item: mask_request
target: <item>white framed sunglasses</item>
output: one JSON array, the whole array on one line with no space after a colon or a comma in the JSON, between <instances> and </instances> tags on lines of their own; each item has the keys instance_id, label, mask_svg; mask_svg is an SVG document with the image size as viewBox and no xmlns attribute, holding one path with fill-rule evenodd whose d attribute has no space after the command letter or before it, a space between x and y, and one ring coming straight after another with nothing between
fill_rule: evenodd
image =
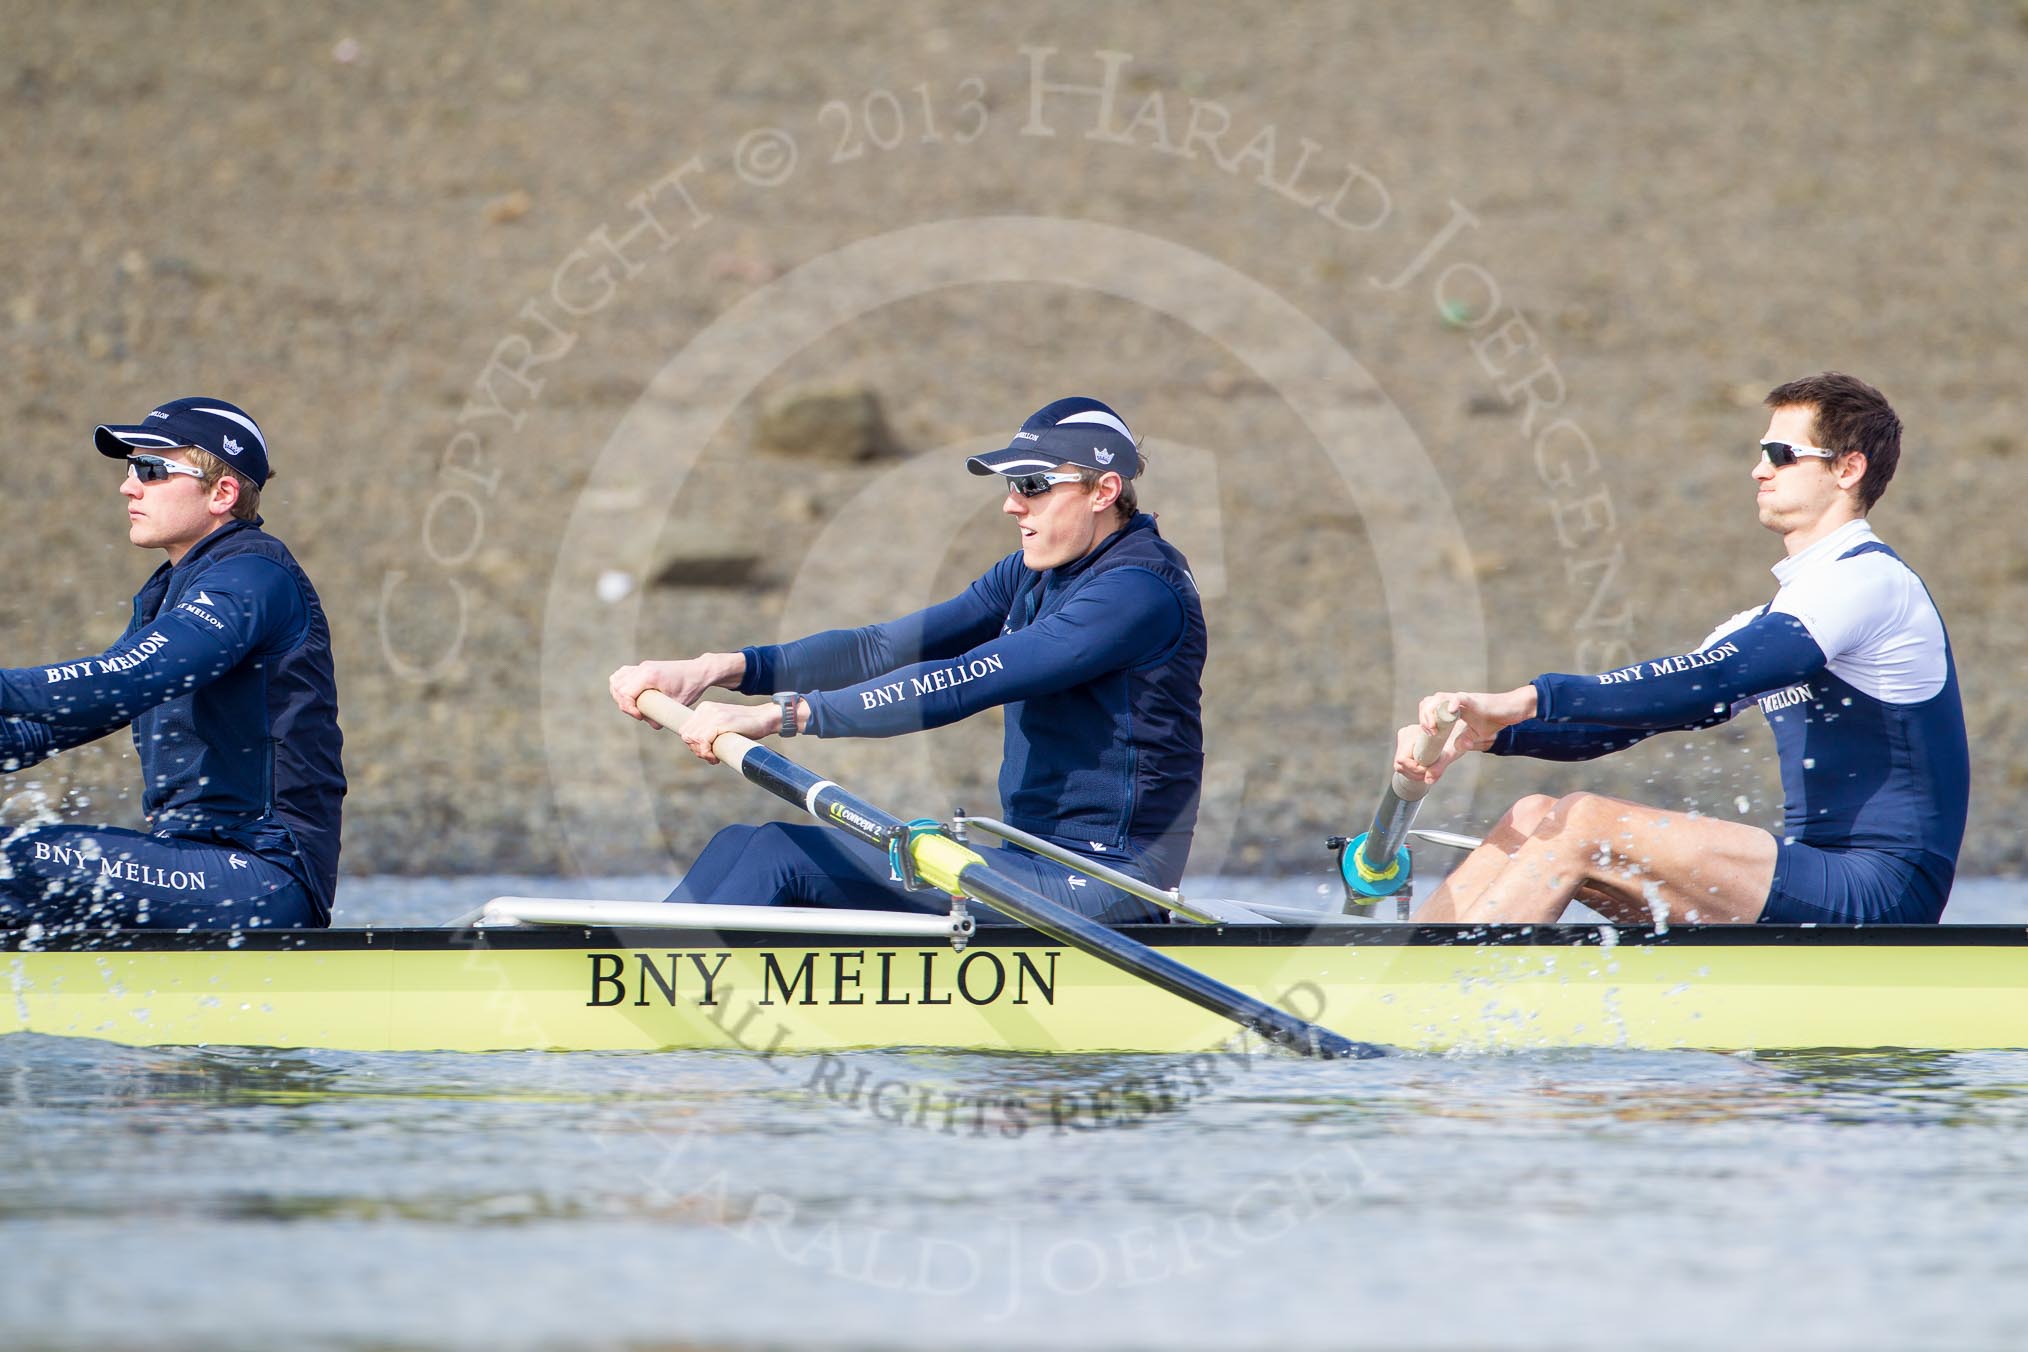
<instances>
[{"instance_id":1,"label":"white framed sunglasses","mask_svg":"<svg viewBox=\"0 0 2028 1352\"><path fill-rule=\"evenodd\" d=\"M1762 441L1760 445L1763 460L1775 468L1782 468L1794 464L1800 457L1819 458L1828 461L1834 460L1838 453L1830 450L1775 441Z\"/></svg>"},{"instance_id":2,"label":"white framed sunglasses","mask_svg":"<svg viewBox=\"0 0 2028 1352\"><path fill-rule=\"evenodd\" d=\"M1081 476L1074 472L1037 472L1020 475L1006 476L1007 490L1019 494L1025 498L1033 498L1047 493L1060 484L1080 481Z\"/></svg>"},{"instance_id":3,"label":"white framed sunglasses","mask_svg":"<svg viewBox=\"0 0 2028 1352\"><path fill-rule=\"evenodd\" d=\"M125 457L129 475L144 484L163 482L172 476L180 475L203 479L206 474L202 470L155 455L134 455Z\"/></svg>"}]
</instances>

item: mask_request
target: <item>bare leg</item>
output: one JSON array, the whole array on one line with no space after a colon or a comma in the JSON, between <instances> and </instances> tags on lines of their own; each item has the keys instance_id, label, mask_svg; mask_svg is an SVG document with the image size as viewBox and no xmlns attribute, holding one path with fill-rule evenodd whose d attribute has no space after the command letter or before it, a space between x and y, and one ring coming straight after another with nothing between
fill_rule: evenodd
<instances>
[{"instance_id":1,"label":"bare leg","mask_svg":"<svg viewBox=\"0 0 2028 1352\"><path fill-rule=\"evenodd\" d=\"M1468 855L1444 880L1417 911L1413 919L1437 923L1455 922L1462 910L1470 908L1499 875L1517 851L1555 808L1558 801L1545 795L1531 795L1516 802L1485 836L1485 843ZM1607 914L1604 908L1612 903L1612 899L1590 887L1581 888L1574 898Z\"/></svg>"},{"instance_id":2,"label":"bare leg","mask_svg":"<svg viewBox=\"0 0 2028 1352\"><path fill-rule=\"evenodd\" d=\"M1545 795L1531 795L1518 800L1486 834L1483 843L1458 864L1416 912L1413 919L1443 924L1457 920L1461 911L1472 906L1554 807L1556 800Z\"/></svg>"},{"instance_id":3,"label":"bare leg","mask_svg":"<svg viewBox=\"0 0 2028 1352\"><path fill-rule=\"evenodd\" d=\"M1748 922L1759 919L1771 883L1776 852L1773 837L1758 828L1582 793L1552 801L1537 795L1519 801L1418 914L1418 919L1475 923L1548 923L1559 919L1570 900L1579 899L1613 919L1639 924L1662 918L1675 921Z\"/></svg>"}]
</instances>

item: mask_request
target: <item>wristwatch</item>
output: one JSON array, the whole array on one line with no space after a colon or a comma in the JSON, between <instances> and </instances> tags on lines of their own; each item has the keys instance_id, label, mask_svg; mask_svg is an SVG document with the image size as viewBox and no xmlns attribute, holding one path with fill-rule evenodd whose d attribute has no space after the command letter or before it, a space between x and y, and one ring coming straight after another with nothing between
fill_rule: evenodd
<instances>
[{"instance_id":1,"label":"wristwatch","mask_svg":"<svg viewBox=\"0 0 2028 1352\"><path fill-rule=\"evenodd\" d=\"M799 695L794 692L778 692L771 697L781 710L781 720L778 735L783 738L791 738L797 735L799 731L796 710Z\"/></svg>"}]
</instances>

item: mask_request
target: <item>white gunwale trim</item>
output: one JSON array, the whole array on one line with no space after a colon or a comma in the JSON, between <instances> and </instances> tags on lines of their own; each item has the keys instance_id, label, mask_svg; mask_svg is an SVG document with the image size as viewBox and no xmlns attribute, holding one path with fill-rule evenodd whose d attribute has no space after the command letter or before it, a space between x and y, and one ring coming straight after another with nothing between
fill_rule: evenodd
<instances>
[{"instance_id":1,"label":"white gunwale trim","mask_svg":"<svg viewBox=\"0 0 2028 1352\"><path fill-rule=\"evenodd\" d=\"M534 925L586 925L603 927L700 929L754 932L821 932L949 939L970 934L976 924L971 917L884 911L615 900L518 897L494 897L474 914L451 922L454 927L512 927Z\"/></svg>"}]
</instances>

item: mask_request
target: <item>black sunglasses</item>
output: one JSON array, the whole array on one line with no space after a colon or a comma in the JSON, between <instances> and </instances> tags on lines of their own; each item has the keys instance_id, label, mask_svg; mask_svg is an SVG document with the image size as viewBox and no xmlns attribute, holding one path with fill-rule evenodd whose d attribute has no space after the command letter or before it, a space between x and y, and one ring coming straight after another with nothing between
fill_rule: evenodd
<instances>
[{"instance_id":1,"label":"black sunglasses","mask_svg":"<svg viewBox=\"0 0 2028 1352\"><path fill-rule=\"evenodd\" d=\"M1073 472L1038 472L1015 476L1006 476L1008 489L1028 499L1048 493L1054 487L1060 484L1079 481L1082 476Z\"/></svg>"},{"instance_id":2,"label":"black sunglasses","mask_svg":"<svg viewBox=\"0 0 2028 1352\"><path fill-rule=\"evenodd\" d=\"M1828 461L1835 459L1837 452L1813 447L1796 445L1775 441L1763 441L1760 445L1765 460L1776 469L1794 465L1799 457L1819 458Z\"/></svg>"}]
</instances>

